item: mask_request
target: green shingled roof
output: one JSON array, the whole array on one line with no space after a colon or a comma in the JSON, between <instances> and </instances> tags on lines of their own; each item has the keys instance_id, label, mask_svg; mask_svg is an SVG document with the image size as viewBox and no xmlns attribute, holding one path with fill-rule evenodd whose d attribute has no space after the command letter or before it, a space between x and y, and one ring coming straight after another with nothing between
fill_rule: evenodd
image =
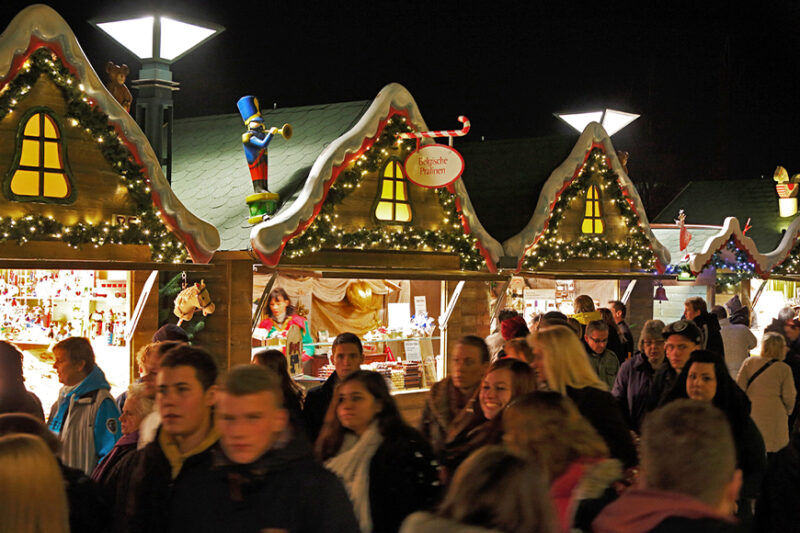
<instances>
[{"instance_id":1,"label":"green shingled roof","mask_svg":"<svg viewBox=\"0 0 800 533\"><path fill-rule=\"evenodd\" d=\"M251 226L247 222L248 213L245 197L253 193L250 177L241 142L241 136L246 130L239 114L233 114L175 120L173 139L172 189L186 207L216 227L220 233L221 243L220 250L248 250ZM284 206L291 203L307 178L310 167L327 145L350 129L368 108L370 100L298 107L261 111L266 125L280 127L285 123L291 124L295 134L288 142L277 135L269 144L269 190L279 193Z\"/></svg>"},{"instance_id":2,"label":"green shingled roof","mask_svg":"<svg viewBox=\"0 0 800 533\"><path fill-rule=\"evenodd\" d=\"M465 168L462 178L478 217L489 234L501 242L517 234L527 225L536 206L543 185L553 171L568 157L576 142L576 136L553 136L546 137L477 142L456 142L454 147L464 156Z\"/></svg>"},{"instance_id":3,"label":"green shingled roof","mask_svg":"<svg viewBox=\"0 0 800 533\"><path fill-rule=\"evenodd\" d=\"M795 217L780 218L778 208L778 198L773 180L717 180L691 181L655 218L653 223L674 223L680 209L685 211L687 224L723 225L725 218L731 216L736 217L743 228L749 217L752 228L745 234L754 240L760 252L765 253L774 250L779 243L783 232Z\"/></svg>"}]
</instances>

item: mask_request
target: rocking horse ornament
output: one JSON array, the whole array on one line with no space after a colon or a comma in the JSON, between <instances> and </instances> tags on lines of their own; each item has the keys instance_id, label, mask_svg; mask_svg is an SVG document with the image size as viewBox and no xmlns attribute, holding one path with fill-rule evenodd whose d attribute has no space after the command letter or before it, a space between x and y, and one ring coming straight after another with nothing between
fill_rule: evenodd
<instances>
[{"instance_id":1,"label":"rocking horse ornament","mask_svg":"<svg viewBox=\"0 0 800 533\"><path fill-rule=\"evenodd\" d=\"M182 290L177 296L175 300L174 313L179 319L177 325L180 326L183 321L188 321L192 319L195 312L199 310L206 316L213 313L215 309L215 305L211 301L211 299L203 279L201 282L192 284Z\"/></svg>"}]
</instances>

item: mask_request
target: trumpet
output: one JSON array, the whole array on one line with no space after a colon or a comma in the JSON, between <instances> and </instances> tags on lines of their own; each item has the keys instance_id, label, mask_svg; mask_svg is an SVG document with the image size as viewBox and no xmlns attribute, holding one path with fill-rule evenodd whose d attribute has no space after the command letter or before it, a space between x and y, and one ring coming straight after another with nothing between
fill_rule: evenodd
<instances>
[{"instance_id":1,"label":"trumpet","mask_svg":"<svg viewBox=\"0 0 800 533\"><path fill-rule=\"evenodd\" d=\"M285 140L290 140L293 134L293 129L290 124L286 123L280 129L273 127L269 130L274 134L276 133L281 135Z\"/></svg>"}]
</instances>

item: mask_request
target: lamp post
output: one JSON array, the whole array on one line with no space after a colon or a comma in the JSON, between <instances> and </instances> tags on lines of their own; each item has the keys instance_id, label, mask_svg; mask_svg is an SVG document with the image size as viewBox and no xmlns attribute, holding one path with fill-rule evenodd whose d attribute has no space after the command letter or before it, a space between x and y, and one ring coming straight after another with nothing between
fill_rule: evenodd
<instances>
[{"instance_id":1,"label":"lamp post","mask_svg":"<svg viewBox=\"0 0 800 533\"><path fill-rule=\"evenodd\" d=\"M593 111L581 113L554 113L555 116L568 124L581 134L590 122L597 122L601 124L610 137L611 136L622 129L635 120L641 115L624 112L607 108L603 110Z\"/></svg>"},{"instance_id":2,"label":"lamp post","mask_svg":"<svg viewBox=\"0 0 800 533\"><path fill-rule=\"evenodd\" d=\"M92 25L103 31L135 55L142 63L139 79L132 82L133 87L138 90L135 112L135 120L142 128L167 176L167 180L171 183L173 110L172 92L179 90L179 83L172 80L170 65L223 31L223 26L206 23L190 22L158 14L133 18L117 18L89 21Z\"/></svg>"}]
</instances>

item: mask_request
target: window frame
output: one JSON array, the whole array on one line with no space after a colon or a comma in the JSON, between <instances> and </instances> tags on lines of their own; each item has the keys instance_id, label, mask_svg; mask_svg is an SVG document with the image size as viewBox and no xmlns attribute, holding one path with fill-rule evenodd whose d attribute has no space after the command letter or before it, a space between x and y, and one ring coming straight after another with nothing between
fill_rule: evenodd
<instances>
[{"instance_id":1,"label":"window frame","mask_svg":"<svg viewBox=\"0 0 800 533\"><path fill-rule=\"evenodd\" d=\"M73 204L77 197L75 182L68 164L68 152L64 134L65 128L63 124L52 109L41 106L36 106L23 113L18 123L15 148L14 161L3 181L3 194L10 200L20 202L28 202L54 204ZM25 130L30 120L35 116L43 113L53 122L57 130L58 138L56 142L62 166L61 170L69 188L69 194L64 198L49 197L41 194L36 196L19 195L11 191L11 181L18 170L33 170L40 173L40 185L42 185L42 174L49 169L43 166L44 161L40 159L40 167L30 167L21 164L23 143L26 139ZM40 158L43 152L41 143L48 142L53 142L53 139L45 140L44 128L40 126L39 135L36 139L40 147ZM26 140L34 140L30 138Z\"/></svg>"},{"instance_id":2,"label":"window frame","mask_svg":"<svg viewBox=\"0 0 800 533\"><path fill-rule=\"evenodd\" d=\"M605 223L603 219L600 196L600 189L597 184L591 183L587 186L586 195L586 199L584 203L583 214L581 222L581 235L603 235L605 232ZM588 220L591 221L593 231L589 232L584 231L584 225ZM590 216L586 214L587 207L591 205L593 214ZM596 231L598 222L601 227L600 231ZM589 197L594 190L594 198ZM597 215L593 215L596 211Z\"/></svg>"},{"instance_id":3,"label":"window frame","mask_svg":"<svg viewBox=\"0 0 800 533\"><path fill-rule=\"evenodd\" d=\"M378 171L377 188L374 200L371 209L371 217L374 222L381 225L412 225L415 220L415 215L410 198L409 181L405 173L403 161L394 156L390 156ZM392 206L393 216L392 220L382 220L377 217L377 208L381 202L391 202ZM402 221L396 220L396 205L399 203L407 205L410 213L410 217L408 221ZM381 198L385 180L391 181L392 185L393 198L389 200ZM396 164L400 177L386 177L385 174L387 167L392 164ZM399 182L404 186L406 201L396 199L396 187Z\"/></svg>"}]
</instances>

